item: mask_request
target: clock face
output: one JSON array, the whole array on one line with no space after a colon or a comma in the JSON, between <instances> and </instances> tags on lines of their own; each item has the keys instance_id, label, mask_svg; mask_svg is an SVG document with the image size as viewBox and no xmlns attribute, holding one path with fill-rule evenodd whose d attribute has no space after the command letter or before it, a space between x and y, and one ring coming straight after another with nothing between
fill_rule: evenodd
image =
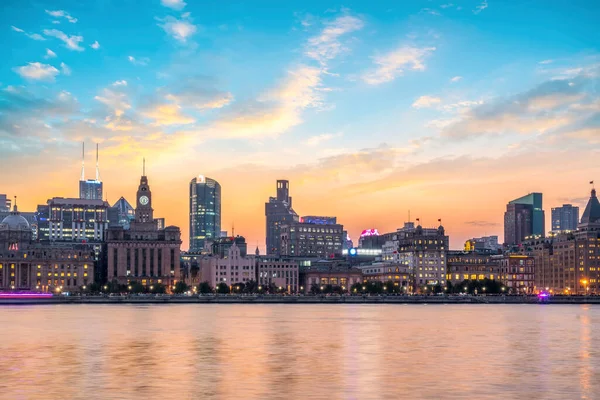
<instances>
[{"instance_id":1,"label":"clock face","mask_svg":"<svg viewBox=\"0 0 600 400\"><path fill-rule=\"evenodd\" d=\"M149 199L148 197L144 195L139 198L139 201L141 205L147 205L149 203Z\"/></svg>"}]
</instances>

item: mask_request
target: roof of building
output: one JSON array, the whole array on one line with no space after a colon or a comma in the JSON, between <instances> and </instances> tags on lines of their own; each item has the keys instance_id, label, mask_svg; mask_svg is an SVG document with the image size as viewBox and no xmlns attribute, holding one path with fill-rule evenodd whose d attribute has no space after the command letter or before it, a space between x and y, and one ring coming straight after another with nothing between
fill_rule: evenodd
<instances>
[{"instance_id":1,"label":"roof of building","mask_svg":"<svg viewBox=\"0 0 600 400\"><path fill-rule=\"evenodd\" d=\"M592 189L590 198L583 213L581 220L581 224L586 224L591 223L600 222L600 203L596 195L596 190Z\"/></svg>"},{"instance_id":2,"label":"roof of building","mask_svg":"<svg viewBox=\"0 0 600 400\"><path fill-rule=\"evenodd\" d=\"M15 203L13 210L10 215L4 218L0 224L0 229L19 230L31 230L30 226L26 218L24 217L18 212L17 206Z\"/></svg>"},{"instance_id":3,"label":"roof of building","mask_svg":"<svg viewBox=\"0 0 600 400\"><path fill-rule=\"evenodd\" d=\"M104 206L109 207L109 205L106 201L102 200L89 199L69 198L56 197L49 200L48 199L48 203L52 203L56 205L73 205L100 206Z\"/></svg>"}]
</instances>

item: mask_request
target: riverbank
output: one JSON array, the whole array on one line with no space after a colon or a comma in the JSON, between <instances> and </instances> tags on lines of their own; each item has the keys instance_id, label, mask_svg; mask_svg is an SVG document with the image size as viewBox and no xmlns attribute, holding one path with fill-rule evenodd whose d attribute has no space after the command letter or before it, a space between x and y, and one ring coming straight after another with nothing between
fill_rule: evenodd
<instances>
[{"instance_id":1,"label":"riverbank","mask_svg":"<svg viewBox=\"0 0 600 400\"><path fill-rule=\"evenodd\" d=\"M535 296L384 296L288 296L266 295L247 296L231 295L185 296L166 296L116 296L112 297L100 296L55 296L47 298L31 299L26 298L8 299L0 299L0 305L87 304L600 304L600 296L561 296L542 298Z\"/></svg>"}]
</instances>

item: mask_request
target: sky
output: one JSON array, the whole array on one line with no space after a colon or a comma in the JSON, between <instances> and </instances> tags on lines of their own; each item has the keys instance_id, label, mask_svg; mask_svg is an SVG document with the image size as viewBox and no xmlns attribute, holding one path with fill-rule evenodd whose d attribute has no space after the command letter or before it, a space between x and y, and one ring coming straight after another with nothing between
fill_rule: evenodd
<instances>
[{"instance_id":1,"label":"sky","mask_svg":"<svg viewBox=\"0 0 600 400\"><path fill-rule=\"evenodd\" d=\"M543 192L547 231L550 227L550 209L566 202L585 207L592 179L600 180L600 32L597 28L600 4L591 0L513 2L508 0L394 1L251 1L133 0L47 1L5 0L0 18L0 41L4 47L0 71L0 193L18 197L19 210L32 211L52 196L77 197L81 165L81 141L86 142L87 178L94 178L95 142L100 145L100 172L107 200L113 205L122 195L134 205L144 157L156 216L182 228L183 249L188 249L190 180L201 174L217 180L222 186L222 229L245 236L250 247L265 248L264 202L276 194L275 180L288 178L295 209L300 215L336 215L356 244L362 229L376 228L381 232L392 232L410 218L433 228L441 218L453 248L461 248L466 239L484 235L502 235L505 203L530 192Z\"/></svg>"}]
</instances>

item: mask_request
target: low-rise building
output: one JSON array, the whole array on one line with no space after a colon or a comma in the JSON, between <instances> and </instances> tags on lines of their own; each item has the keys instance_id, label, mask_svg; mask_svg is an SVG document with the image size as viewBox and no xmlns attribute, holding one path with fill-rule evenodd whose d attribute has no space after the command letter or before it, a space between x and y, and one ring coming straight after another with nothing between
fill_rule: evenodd
<instances>
[{"instance_id":1,"label":"low-rise building","mask_svg":"<svg viewBox=\"0 0 600 400\"><path fill-rule=\"evenodd\" d=\"M297 293L300 285L299 278L299 267L297 262L283 259L273 258L258 258L256 266L257 281L260 286L265 287L272 285L283 290L285 290L289 293Z\"/></svg>"},{"instance_id":2,"label":"low-rise building","mask_svg":"<svg viewBox=\"0 0 600 400\"><path fill-rule=\"evenodd\" d=\"M474 252L449 251L447 257L447 280L453 284L457 284L467 280L481 280L488 279L501 281L500 266L498 261L492 259L491 255Z\"/></svg>"},{"instance_id":3,"label":"low-rise building","mask_svg":"<svg viewBox=\"0 0 600 400\"><path fill-rule=\"evenodd\" d=\"M385 283L392 281L395 286L400 286L406 292L412 292L414 289L414 277L410 265L397 263L380 262L369 264L356 267L361 271L365 282L370 281L377 281Z\"/></svg>"},{"instance_id":4,"label":"low-rise building","mask_svg":"<svg viewBox=\"0 0 600 400\"><path fill-rule=\"evenodd\" d=\"M498 262L500 269L501 282L506 286L509 293L520 294L530 294L535 292L535 260L533 256L521 254L506 254L491 257L493 261Z\"/></svg>"},{"instance_id":5,"label":"low-rise building","mask_svg":"<svg viewBox=\"0 0 600 400\"><path fill-rule=\"evenodd\" d=\"M363 282L363 276L361 270L356 268L339 267L330 267L310 267L302 268L300 275L300 292L309 293L314 284L320 287L330 285L340 287L344 292L348 292L353 284Z\"/></svg>"},{"instance_id":6,"label":"low-rise building","mask_svg":"<svg viewBox=\"0 0 600 400\"><path fill-rule=\"evenodd\" d=\"M16 204L12 213L3 219L0 225L0 290L31 290L56 292L65 291L78 291L83 289L94 281L94 261L95 255L93 247L85 244L65 243L56 243L44 244L34 241L30 225L26 219L19 213Z\"/></svg>"}]
</instances>

